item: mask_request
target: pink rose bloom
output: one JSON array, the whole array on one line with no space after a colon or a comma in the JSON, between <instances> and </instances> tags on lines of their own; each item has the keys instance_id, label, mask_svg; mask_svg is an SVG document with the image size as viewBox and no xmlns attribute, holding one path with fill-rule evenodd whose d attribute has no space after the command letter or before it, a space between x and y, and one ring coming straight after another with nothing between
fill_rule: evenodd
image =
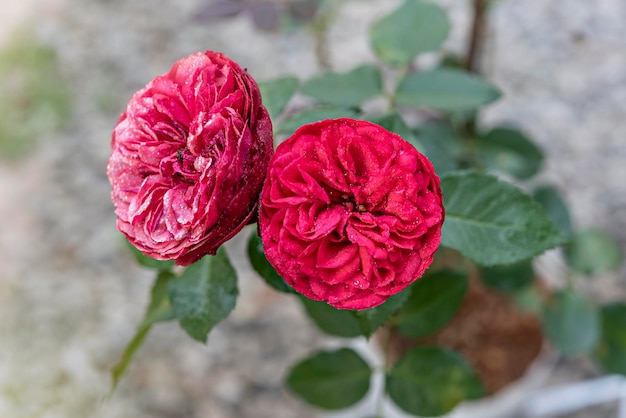
<instances>
[{"instance_id":1,"label":"pink rose bloom","mask_svg":"<svg viewBox=\"0 0 626 418\"><path fill-rule=\"evenodd\" d=\"M174 259L178 265L189 265L207 254L214 254L220 245L233 236L256 216L259 196L273 148L272 127L268 113L262 104L258 86L250 75L222 53L208 52L193 54L176 62L168 73L156 77L144 88L133 95L112 134L112 153L106 170L112 187L111 197L116 209L118 229L144 254L160 260Z\"/></svg>"},{"instance_id":2,"label":"pink rose bloom","mask_svg":"<svg viewBox=\"0 0 626 418\"><path fill-rule=\"evenodd\" d=\"M439 245L444 212L439 180L427 158L399 136L373 123L348 119L322 121L303 126L278 147L272 158L262 194L259 227L267 258L281 276L297 291L314 300L324 301L337 308L361 310L377 306L421 277L430 264Z\"/></svg>"}]
</instances>

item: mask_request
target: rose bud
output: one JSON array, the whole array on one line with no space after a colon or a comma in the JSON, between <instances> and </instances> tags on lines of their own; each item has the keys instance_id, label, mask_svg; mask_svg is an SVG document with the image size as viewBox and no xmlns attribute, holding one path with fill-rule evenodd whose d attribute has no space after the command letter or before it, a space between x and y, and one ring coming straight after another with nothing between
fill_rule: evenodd
<instances>
[{"instance_id":1,"label":"rose bud","mask_svg":"<svg viewBox=\"0 0 626 418\"><path fill-rule=\"evenodd\" d=\"M272 158L261 196L259 228L267 258L281 276L297 291L314 300L323 301L337 308L361 310L377 306L421 277L430 264L439 245L444 212L439 180L427 158L398 135L370 122L346 119L320 121L303 126L278 147Z\"/></svg>"},{"instance_id":2,"label":"rose bud","mask_svg":"<svg viewBox=\"0 0 626 418\"><path fill-rule=\"evenodd\" d=\"M116 208L117 226L130 242L146 255L161 260L174 259L177 265L189 265L207 254L215 254L219 246L232 237L257 215L259 196L273 149L272 126L268 113L262 104L258 86L248 73L223 54L209 51L205 53L195 53L176 62L168 73L158 76L133 95L112 133L112 153L106 170L112 187L111 198Z\"/></svg>"}]
</instances>

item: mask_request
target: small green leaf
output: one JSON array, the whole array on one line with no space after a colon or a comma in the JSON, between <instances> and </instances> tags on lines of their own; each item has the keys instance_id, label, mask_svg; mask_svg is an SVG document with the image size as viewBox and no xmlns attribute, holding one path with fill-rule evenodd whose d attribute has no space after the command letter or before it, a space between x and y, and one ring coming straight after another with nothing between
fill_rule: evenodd
<instances>
[{"instance_id":1,"label":"small green leaf","mask_svg":"<svg viewBox=\"0 0 626 418\"><path fill-rule=\"evenodd\" d=\"M379 115L368 118L368 120L381 126L388 130L397 134L410 143L420 152L424 153L424 148L420 142L416 138L413 132L406 124L402 116L397 113L393 113L381 116Z\"/></svg>"},{"instance_id":2,"label":"small green leaf","mask_svg":"<svg viewBox=\"0 0 626 418\"><path fill-rule=\"evenodd\" d=\"M289 136L293 134L297 129L306 124L326 119L349 118L355 118L358 113L351 109L333 107L327 106L329 107L322 107L307 109L293 115L279 125L277 133Z\"/></svg>"},{"instance_id":3,"label":"small green leaf","mask_svg":"<svg viewBox=\"0 0 626 418\"><path fill-rule=\"evenodd\" d=\"M544 307L543 303L543 298L535 288L531 286L527 286L517 291L511 295L516 307L524 312L531 313L536 316L540 316L543 311Z\"/></svg>"},{"instance_id":4,"label":"small green leaf","mask_svg":"<svg viewBox=\"0 0 626 418\"><path fill-rule=\"evenodd\" d=\"M252 266L257 273L273 288L281 292L288 293L293 293L295 292L276 271L266 258L264 254L263 244L261 239L256 232L250 236L248 244L248 255Z\"/></svg>"},{"instance_id":5,"label":"small green leaf","mask_svg":"<svg viewBox=\"0 0 626 418\"><path fill-rule=\"evenodd\" d=\"M461 401L481 398L484 394L484 388L472 368L459 354L444 348L423 346L408 350L400 360L394 364L387 376L386 390L393 401L401 408L408 413L421 416L435 416L442 415L450 411Z\"/></svg>"},{"instance_id":6,"label":"small green leaf","mask_svg":"<svg viewBox=\"0 0 626 418\"><path fill-rule=\"evenodd\" d=\"M176 318L173 311L167 292L167 288L170 281L176 277L172 272L160 272L152 288L150 302L141 325L151 325L155 323L171 320Z\"/></svg>"},{"instance_id":7,"label":"small green leaf","mask_svg":"<svg viewBox=\"0 0 626 418\"><path fill-rule=\"evenodd\" d=\"M499 127L492 130L484 135L476 137L473 143L476 156L479 161L485 168L509 174L521 180L525 180L531 177L537 173L541 167L543 162L543 155L540 149L521 132L510 128Z\"/></svg>"},{"instance_id":8,"label":"small green leaf","mask_svg":"<svg viewBox=\"0 0 626 418\"><path fill-rule=\"evenodd\" d=\"M545 185L536 188L533 193L534 199L542 205L555 225L569 238L572 234L573 230L569 211L563 199L558 191L554 186Z\"/></svg>"},{"instance_id":9,"label":"small green leaf","mask_svg":"<svg viewBox=\"0 0 626 418\"><path fill-rule=\"evenodd\" d=\"M450 112L471 110L492 102L500 97L500 91L479 76L460 70L442 68L429 71L423 71L410 74L401 81L396 92L397 103L402 106L409 107L427 107Z\"/></svg>"},{"instance_id":10,"label":"small green leaf","mask_svg":"<svg viewBox=\"0 0 626 418\"><path fill-rule=\"evenodd\" d=\"M445 326L453 317L462 303L468 286L468 276L451 270L441 270L427 274L413 284L409 297L407 301L394 319L393 322L398 331L409 337L418 338L434 333Z\"/></svg>"},{"instance_id":11,"label":"small green leaf","mask_svg":"<svg viewBox=\"0 0 626 418\"><path fill-rule=\"evenodd\" d=\"M420 53L437 50L448 36L451 26L445 11L438 6L421 0L406 0L403 5L374 24L370 31L370 40L376 54L384 61L393 66L407 66Z\"/></svg>"},{"instance_id":12,"label":"small green leaf","mask_svg":"<svg viewBox=\"0 0 626 418\"><path fill-rule=\"evenodd\" d=\"M236 300L238 294L236 273L232 266L224 249L220 248L215 256L207 256L190 266L176 279L169 282L168 287L168 294L175 314L179 321L182 328L194 339L206 343L209 331L219 322L227 317L235 306Z\"/></svg>"},{"instance_id":13,"label":"small green leaf","mask_svg":"<svg viewBox=\"0 0 626 418\"><path fill-rule=\"evenodd\" d=\"M320 351L297 364L291 369L287 377L287 385L290 390L307 402L318 407L331 410L346 408L361 400L368 393L372 371L368 365L357 353L350 349L343 348L335 351Z\"/></svg>"},{"instance_id":14,"label":"small green leaf","mask_svg":"<svg viewBox=\"0 0 626 418\"><path fill-rule=\"evenodd\" d=\"M162 272L158 274L152 288L150 302L143 319L134 336L125 348L120 360L111 371L111 386L109 395L113 393L121 378L124 374L134 356L141 346L155 323L175 319L167 295L166 289L168 284L175 276L169 272Z\"/></svg>"},{"instance_id":15,"label":"small green leaf","mask_svg":"<svg viewBox=\"0 0 626 418\"><path fill-rule=\"evenodd\" d=\"M174 265L174 260L157 260L146 255L145 255L135 247L129 242L127 242L129 248L131 252L137 263L144 267L161 271L167 271L171 269Z\"/></svg>"},{"instance_id":16,"label":"small green leaf","mask_svg":"<svg viewBox=\"0 0 626 418\"><path fill-rule=\"evenodd\" d=\"M600 319L598 311L595 305L581 295L571 292L558 292L545 310L543 316L543 324L546 334L551 342L565 355L575 355L588 353L596 345L600 336Z\"/></svg>"},{"instance_id":17,"label":"small green leaf","mask_svg":"<svg viewBox=\"0 0 626 418\"><path fill-rule=\"evenodd\" d=\"M465 157L466 153L462 141L449 123L441 122L430 122L420 126L417 135L417 139L424 148L424 153L433 164L436 172L440 175L460 168L459 161Z\"/></svg>"},{"instance_id":18,"label":"small green leaf","mask_svg":"<svg viewBox=\"0 0 626 418\"><path fill-rule=\"evenodd\" d=\"M379 70L373 66L361 66L349 72L341 74L339 73L328 72L309 80L302 86L301 91L305 95L313 97L322 103L334 105L341 107L358 107L362 102L375 96L382 95L382 78Z\"/></svg>"},{"instance_id":19,"label":"small green leaf","mask_svg":"<svg viewBox=\"0 0 626 418\"><path fill-rule=\"evenodd\" d=\"M534 277L534 272L531 260L527 260L517 264L488 267L482 267L480 270L480 276L484 284L491 288L503 293L514 293L525 288L531 284Z\"/></svg>"},{"instance_id":20,"label":"small green leaf","mask_svg":"<svg viewBox=\"0 0 626 418\"><path fill-rule=\"evenodd\" d=\"M388 319L392 317L406 302L411 291L411 285L409 287L391 297L382 304L377 307L369 309L353 312L359 322L362 334L369 338L378 328L386 323Z\"/></svg>"},{"instance_id":21,"label":"small green leaf","mask_svg":"<svg viewBox=\"0 0 626 418\"><path fill-rule=\"evenodd\" d=\"M446 216L442 232L442 245L456 249L480 265L487 266L516 263L533 257L549 249L565 243L566 238L551 221L541 206L515 186L501 181L490 175L471 171L450 173L443 176L441 180Z\"/></svg>"},{"instance_id":22,"label":"small green leaf","mask_svg":"<svg viewBox=\"0 0 626 418\"><path fill-rule=\"evenodd\" d=\"M574 233L571 243L565 247L565 254L568 265L575 271L583 275L592 276L596 274L619 269L623 261L623 255L619 246L614 240L602 231L594 229L588 229Z\"/></svg>"},{"instance_id":23,"label":"small green leaf","mask_svg":"<svg viewBox=\"0 0 626 418\"><path fill-rule=\"evenodd\" d=\"M608 373L618 373L626 376L626 303L615 303L601 307L602 334L601 339L594 354L596 359Z\"/></svg>"},{"instance_id":24,"label":"small green leaf","mask_svg":"<svg viewBox=\"0 0 626 418\"><path fill-rule=\"evenodd\" d=\"M299 85L299 81L296 77L288 76L269 81L258 83L261 94L263 105L265 106L272 120L275 120L283 111L289 101L295 93Z\"/></svg>"},{"instance_id":25,"label":"small green leaf","mask_svg":"<svg viewBox=\"0 0 626 418\"><path fill-rule=\"evenodd\" d=\"M327 334L347 338L353 338L363 335L360 322L357 319L353 311L345 310L341 310L333 307L324 302L312 300L301 295L300 299L308 315L320 329Z\"/></svg>"}]
</instances>

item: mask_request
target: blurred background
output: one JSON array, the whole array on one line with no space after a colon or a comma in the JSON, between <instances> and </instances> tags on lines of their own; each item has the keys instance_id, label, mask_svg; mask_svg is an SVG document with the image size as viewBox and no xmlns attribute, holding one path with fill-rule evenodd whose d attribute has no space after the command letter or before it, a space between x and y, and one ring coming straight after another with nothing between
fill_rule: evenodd
<instances>
[{"instance_id":1,"label":"blurred background","mask_svg":"<svg viewBox=\"0 0 626 418\"><path fill-rule=\"evenodd\" d=\"M396 0L338 1L333 21L315 21L315 1L237 1L181 0L157 3L152 0L24 0L4 3L0 11L0 412L1 418L150 418L321 417L283 389L281 381L287 366L324 342L295 301L269 289L252 272L243 253L248 229L226 246L240 274L240 298L235 312L211 333L207 347L189 339L174 322L156 326L113 397L107 402L101 402L109 387L109 374L143 314L154 273L137 267L116 228L105 169L110 150L110 133L131 94L186 54L209 49L224 52L261 81L292 73L305 80L328 64L333 70L347 70L358 64L375 60L365 37L370 24L399 4ZM504 97L484 112L484 125L509 122L523 128L543 149L547 158L542 177L559 186L571 208L575 225L601 228L626 248L626 1L620 0L525 0L497 0L490 11L483 54L483 71L504 93ZM448 11L455 25L446 49L463 50L472 17L469 0L438 0ZM592 364L577 358L561 361L545 384L552 385L592 378L599 373ZM588 286L598 300L626 292L626 269L601 276ZM586 409L568 417L616 417L616 403ZM319 50L320 24L328 31L327 49Z\"/></svg>"}]
</instances>

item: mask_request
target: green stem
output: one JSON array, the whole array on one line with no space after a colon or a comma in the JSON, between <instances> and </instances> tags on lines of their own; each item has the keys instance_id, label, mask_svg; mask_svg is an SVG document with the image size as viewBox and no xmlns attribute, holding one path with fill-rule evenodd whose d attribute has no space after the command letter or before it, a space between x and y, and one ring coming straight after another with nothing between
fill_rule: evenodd
<instances>
[{"instance_id":1,"label":"green stem","mask_svg":"<svg viewBox=\"0 0 626 418\"><path fill-rule=\"evenodd\" d=\"M391 331L388 325L387 325L380 329L378 342L383 355L383 365L378 372L383 374L382 387L378 393L376 404L375 418L384 418L385 382L386 384L385 375L391 366L390 350L391 348Z\"/></svg>"},{"instance_id":2,"label":"green stem","mask_svg":"<svg viewBox=\"0 0 626 418\"><path fill-rule=\"evenodd\" d=\"M409 66L405 66L396 70L391 80L391 82L384 86L384 96L387 102L387 111L392 112L397 110L396 92L398 85L401 81L406 75L409 71Z\"/></svg>"},{"instance_id":3,"label":"green stem","mask_svg":"<svg viewBox=\"0 0 626 418\"><path fill-rule=\"evenodd\" d=\"M328 44L328 31L332 23L337 12L337 6L334 1L327 5L327 8L321 8L318 13L318 15L312 23L312 28L315 41L315 56L320 69L327 71L332 69Z\"/></svg>"}]
</instances>

